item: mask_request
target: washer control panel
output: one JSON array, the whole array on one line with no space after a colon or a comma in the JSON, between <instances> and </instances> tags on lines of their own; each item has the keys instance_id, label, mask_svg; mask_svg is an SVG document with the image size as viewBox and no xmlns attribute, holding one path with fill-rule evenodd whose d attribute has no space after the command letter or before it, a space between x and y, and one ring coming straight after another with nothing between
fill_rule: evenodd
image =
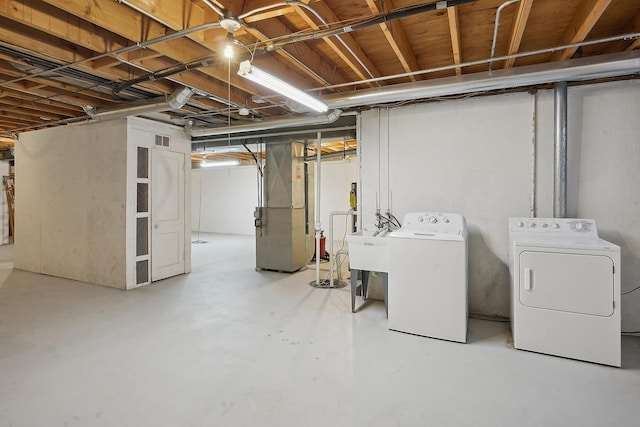
<instances>
[{"instance_id":1,"label":"washer control panel","mask_svg":"<svg viewBox=\"0 0 640 427\"><path fill-rule=\"evenodd\" d=\"M509 228L511 232L530 232L554 234L573 235L579 234L598 237L594 219L547 218L509 218Z\"/></svg>"},{"instance_id":2,"label":"washer control panel","mask_svg":"<svg viewBox=\"0 0 640 427\"><path fill-rule=\"evenodd\" d=\"M460 214L427 212L415 212L408 213L404 216L401 229L405 231L421 232L425 233L452 234L461 235L466 226L464 217Z\"/></svg>"}]
</instances>

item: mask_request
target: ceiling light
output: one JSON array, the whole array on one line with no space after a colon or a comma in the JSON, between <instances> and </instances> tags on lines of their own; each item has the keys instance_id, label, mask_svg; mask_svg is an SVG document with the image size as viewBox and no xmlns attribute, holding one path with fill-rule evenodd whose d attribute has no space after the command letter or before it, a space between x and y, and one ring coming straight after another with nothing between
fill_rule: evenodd
<instances>
[{"instance_id":1,"label":"ceiling light","mask_svg":"<svg viewBox=\"0 0 640 427\"><path fill-rule=\"evenodd\" d=\"M318 112L327 112L328 106L322 102L312 97L304 92L258 68L252 65L248 59L240 64L239 75L265 87L273 90L289 98Z\"/></svg>"},{"instance_id":2,"label":"ceiling light","mask_svg":"<svg viewBox=\"0 0 640 427\"><path fill-rule=\"evenodd\" d=\"M244 116L248 116L250 114L250 110L249 109L245 107L240 107L238 111L239 115Z\"/></svg>"},{"instance_id":3,"label":"ceiling light","mask_svg":"<svg viewBox=\"0 0 640 427\"><path fill-rule=\"evenodd\" d=\"M234 41L233 34L230 32L228 32L226 38L224 50L224 57L229 59L233 58L234 54L234 49L233 45Z\"/></svg>"},{"instance_id":4,"label":"ceiling light","mask_svg":"<svg viewBox=\"0 0 640 427\"><path fill-rule=\"evenodd\" d=\"M220 26L228 32L232 33L239 29L241 25L239 21L231 17L226 17L221 20L220 21Z\"/></svg>"},{"instance_id":5,"label":"ceiling light","mask_svg":"<svg viewBox=\"0 0 640 427\"><path fill-rule=\"evenodd\" d=\"M236 166L240 164L240 160L219 161L208 162L205 160L201 163L200 167L202 168L217 167L223 167Z\"/></svg>"}]
</instances>

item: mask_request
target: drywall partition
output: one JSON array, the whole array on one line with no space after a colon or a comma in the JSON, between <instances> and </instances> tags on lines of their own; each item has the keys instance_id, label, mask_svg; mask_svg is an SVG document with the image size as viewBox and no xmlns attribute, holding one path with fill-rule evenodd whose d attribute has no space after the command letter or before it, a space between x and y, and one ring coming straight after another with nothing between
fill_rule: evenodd
<instances>
[{"instance_id":1,"label":"drywall partition","mask_svg":"<svg viewBox=\"0 0 640 427\"><path fill-rule=\"evenodd\" d=\"M129 289L149 282L139 280L136 228L140 215L137 211L137 170L138 148L175 151L182 154L185 190L190 185L190 142L181 128L137 118L131 118L102 122L92 122L23 133L15 149L16 163L16 215L15 268L123 289ZM190 205L189 192L185 191L185 229L184 272L190 271ZM168 135L167 146L156 147L156 134ZM147 176L146 184L153 184ZM149 229L146 236L152 236Z\"/></svg>"},{"instance_id":2,"label":"drywall partition","mask_svg":"<svg viewBox=\"0 0 640 427\"><path fill-rule=\"evenodd\" d=\"M507 217L512 216L531 216L534 140L536 152L536 204L538 217L553 216L553 91L541 91L534 95L524 93L474 98L363 112L360 139L360 155L363 227L374 228L376 203L383 212L388 208L400 219L406 212L426 210L459 212L467 218L469 230L469 311L490 315L509 316L509 279L507 265ZM637 80L569 88L569 131L568 212L570 217L595 218L602 237L622 247L622 291L628 291L640 285L640 145L638 137L640 133L640 84ZM640 291L622 297L623 329L640 330ZM534 105L537 119L533 127Z\"/></svg>"},{"instance_id":3,"label":"drywall partition","mask_svg":"<svg viewBox=\"0 0 640 427\"><path fill-rule=\"evenodd\" d=\"M6 194L6 190L3 185L2 190L2 194L0 204L0 231L1 235L0 240L0 244L6 244L10 243L10 233L9 204L8 199ZM0 177L9 176L11 168L9 162L10 161L0 161Z\"/></svg>"},{"instance_id":4,"label":"drywall partition","mask_svg":"<svg viewBox=\"0 0 640 427\"><path fill-rule=\"evenodd\" d=\"M257 178L255 165L229 168L201 168L192 170L192 189L191 193L192 207L192 230L197 232L199 223L201 232L208 232L251 235L255 233L253 213L257 204ZM327 236L329 225L329 212L334 211L345 211L349 209L349 194L351 182L356 182L357 163L353 160L327 161L322 162L323 173L321 179L321 222ZM334 234L336 241L342 241L345 230L345 217L334 219Z\"/></svg>"},{"instance_id":5,"label":"drywall partition","mask_svg":"<svg viewBox=\"0 0 640 427\"><path fill-rule=\"evenodd\" d=\"M53 128L23 133L15 147L16 167L15 268L109 286L124 288L126 265L125 237L126 221L126 173L127 157L125 120L115 122L95 123Z\"/></svg>"},{"instance_id":6,"label":"drywall partition","mask_svg":"<svg viewBox=\"0 0 640 427\"><path fill-rule=\"evenodd\" d=\"M229 168L201 168L192 170L192 231L198 231L230 234L251 235L255 234L254 219L254 211L257 204L257 173L255 165Z\"/></svg>"}]
</instances>

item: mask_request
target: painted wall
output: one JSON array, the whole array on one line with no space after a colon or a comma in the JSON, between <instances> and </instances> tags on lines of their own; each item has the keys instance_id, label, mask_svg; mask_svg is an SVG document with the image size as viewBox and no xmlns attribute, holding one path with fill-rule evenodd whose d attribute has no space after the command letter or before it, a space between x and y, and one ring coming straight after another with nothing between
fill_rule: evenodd
<instances>
[{"instance_id":1,"label":"painted wall","mask_svg":"<svg viewBox=\"0 0 640 427\"><path fill-rule=\"evenodd\" d=\"M255 166L243 166L228 168L212 168L192 169L192 177L191 198L192 202L191 217L192 230L197 231L231 234L254 235L254 210L257 205L257 174Z\"/></svg>"},{"instance_id":2,"label":"painted wall","mask_svg":"<svg viewBox=\"0 0 640 427\"><path fill-rule=\"evenodd\" d=\"M101 122L92 122L22 133L15 149L16 165L16 211L15 268L123 289L136 288L136 170L137 146L153 148L156 132L171 136L171 151L181 151L184 155L185 190L189 188L190 141L181 128L137 118ZM185 270L190 272L190 194L185 194L185 246Z\"/></svg>"},{"instance_id":3,"label":"painted wall","mask_svg":"<svg viewBox=\"0 0 640 427\"><path fill-rule=\"evenodd\" d=\"M97 123L59 127L23 133L15 147L16 169L15 268L104 285L125 288L126 173L127 157L125 120L117 122Z\"/></svg>"},{"instance_id":4,"label":"painted wall","mask_svg":"<svg viewBox=\"0 0 640 427\"><path fill-rule=\"evenodd\" d=\"M2 195L0 198L0 244L6 244L10 243L9 206L5 189L3 184L2 191ZM10 173L10 168L9 161L0 161L0 177L8 176Z\"/></svg>"},{"instance_id":5,"label":"painted wall","mask_svg":"<svg viewBox=\"0 0 640 427\"><path fill-rule=\"evenodd\" d=\"M400 218L407 212L424 210L461 213L466 217L469 230L469 294L470 312L507 316L509 311L509 279L507 263L508 216L531 216L534 140L536 151L536 194L537 216L552 216L553 194L553 92L541 91L537 95L523 94L504 95L369 111L362 114L360 138L363 222L365 228L374 228L376 204L384 211L388 208ZM635 118L640 117L640 81L630 81L569 88L569 215L595 219L602 237L622 246L622 292L629 290L640 284L640 146L638 139L640 124ZM623 329L640 329L640 292L623 297Z\"/></svg>"},{"instance_id":6,"label":"painted wall","mask_svg":"<svg viewBox=\"0 0 640 427\"><path fill-rule=\"evenodd\" d=\"M251 235L255 233L253 212L257 204L257 180L255 166L246 167L198 169L192 169L192 230L198 232L198 223L200 219L200 231L222 233ZM329 222L329 212L348 210L350 183L356 181L357 163L353 161L326 161L322 163L321 188L321 223L328 236ZM345 217L336 217L334 235L336 239L343 240Z\"/></svg>"}]
</instances>

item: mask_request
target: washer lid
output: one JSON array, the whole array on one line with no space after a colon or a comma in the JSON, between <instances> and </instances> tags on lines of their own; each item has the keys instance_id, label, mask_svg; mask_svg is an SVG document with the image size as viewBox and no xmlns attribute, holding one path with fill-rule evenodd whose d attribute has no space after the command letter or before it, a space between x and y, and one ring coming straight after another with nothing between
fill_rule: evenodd
<instances>
[{"instance_id":1,"label":"washer lid","mask_svg":"<svg viewBox=\"0 0 640 427\"><path fill-rule=\"evenodd\" d=\"M424 231L411 231L405 230L401 228L386 235L391 238L418 239L427 240L450 241L464 241L465 237L459 234L445 233L432 233Z\"/></svg>"}]
</instances>

